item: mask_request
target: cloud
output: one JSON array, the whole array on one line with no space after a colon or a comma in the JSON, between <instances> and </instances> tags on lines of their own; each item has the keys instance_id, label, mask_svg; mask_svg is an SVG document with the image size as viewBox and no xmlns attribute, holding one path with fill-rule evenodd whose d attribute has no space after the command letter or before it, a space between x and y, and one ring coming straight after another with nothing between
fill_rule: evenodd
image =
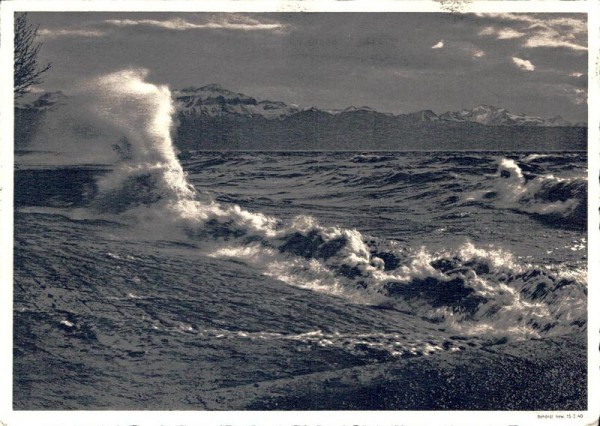
<instances>
[{"instance_id":1,"label":"cloud","mask_svg":"<svg viewBox=\"0 0 600 426\"><path fill-rule=\"evenodd\" d=\"M472 56L476 58L480 58L486 55L485 51L478 48L470 42L465 42L461 41L457 42L451 40L448 44L447 48L454 51L462 51L466 52ZM443 49L446 45L444 40L439 40L435 45L431 46L431 49Z\"/></svg>"},{"instance_id":2,"label":"cloud","mask_svg":"<svg viewBox=\"0 0 600 426\"><path fill-rule=\"evenodd\" d=\"M553 34L547 31L546 33L535 36L528 39L524 46L525 47L533 48L538 47L563 47L568 48L572 50L587 51L587 47L571 42L567 40L563 39L554 38Z\"/></svg>"},{"instance_id":3,"label":"cloud","mask_svg":"<svg viewBox=\"0 0 600 426\"><path fill-rule=\"evenodd\" d=\"M570 77L579 78L583 76L584 74L580 72L573 72L569 74Z\"/></svg>"},{"instance_id":4,"label":"cloud","mask_svg":"<svg viewBox=\"0 0 600 426\"><path fill-rule=\"evenodd\" d=\"M61 37L100 37L106 34L105 32L99 30L87 29L41 29L38 31L38 35L43 38L49 39Z\"/></svg>"},{"instance_id":5,"label":"cloud","mask_svg":"<svg viewBox=\"0 0 600 426\"><path fill-rule=\"evenodd\" d=\"M229 14L219 17L212 17L212 20L199 23L191 22L181 18L175 18L166 20L144 19L113 19L102 21L106 24L120 27L143 26L147 26L176 31L182 31L200 29L227 30L250 31L272 31L276 32L285 30L287 26L278 22L261 21L247 16L236 14Z\"/></svg>"},{"instance_id":6,"label":"cloud","mask_svg":"<svg viewBox=\"0 0 600 426\"><path fill-rule=\"evenodd\" d=\"M537 15L510 13L503 13L499 14L477 14L478 17L501 21L504 26L487 26L480 30L479 35L492 36L499 40L518 39L523 39L522 47L529 48L549 47L554 48L565 48L576 51L586 51L587 25L585 18L573 17L550 17L553 15ZM517 28L507 27L506 21L514 23Z\"/></svg>"},{"instance_id":7,"label":"cloud","mask_svg":"<svg viewBox=\"0 0 600 426\"><path fill-rule=\"evenodd\" d=\"M563 84L542 84L539 88L547 93L552 93L562 98L566 98L570 102L575 105L583 105L587 103L587 90L581 88L575 87L569 84L561 83Z\"/></svg>"},{"instance_id":8,"label":"cloud","mask_svg":"<svg viewBox=\"0 0 600 426\"><path fill-rule=\"evenodd\" d=\"M496 34L498 39L503 40L508 39L512 39L524 37L527 33L520 32L514 29L510 28L503 28L499 30L498 30Z\"/></svg>"},{"instance_id":9,"label":"cloud","mask_svg":"<svg viewBox=\"0 0 600 426\"><path fill-rule=\"evenodd\" d=\"M512 60L515 65L522 70L527 71L534 71L535 67L529 60L525 60L517 57L512 57Z\"/></svg>"},{"instance_id":10,"label":"cloud","mask_svg":"<svg viewBox=\"0 0 600 426\"><path fill-rule=\"evenodd\" d=\"M490 35L495 37L500 40L512 39L524 37L527 34L516 30L512 28L504 27L506 28L497 28L489 26L482 29L479 33L479 35Z\"/></svg>"},{"instance_id":11,"label":"cloud","mask_svg":"<svg viewBox=\"0 0 600 426\"><path fill-rule=\"evenodd\" d=\"M477 58L481 58L486 56L486 52L473 43L469 41L460 40L456 41L452 40L445 43L442 39L437 44L431 47L433 49L438 49L444 47L449 50L452 55L459 55L464 57L463 53L465 53L470 57Z\"/></svg>"},{"instance_id":12,"label":"cloud","mask_svg":"<svg viewBox=\"0 0 600 426\"><path fill-rule=\"evenodd\" d=\"M585 104L587 101L587 91L583 89L578 88L574 88L573 91L575 95L574 100L575 104L582 105L580 104Z\"/></svg>"},{"instance_id":13,"label":"cloud","mask_svg":"<svg viewBox=\"0 0 600 426\"><path fill-rule=\"evenodd\" d=\"M29 89L29 93L34 94L38 94L45 93L45 89L35 86L31 86Z\"/></svg>"}]
</instances>

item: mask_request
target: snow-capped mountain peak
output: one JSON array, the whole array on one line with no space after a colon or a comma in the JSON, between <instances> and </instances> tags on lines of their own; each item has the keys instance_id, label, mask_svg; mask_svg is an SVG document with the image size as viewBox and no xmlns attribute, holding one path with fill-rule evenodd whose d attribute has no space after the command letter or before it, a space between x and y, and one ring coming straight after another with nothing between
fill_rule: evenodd
<instances>
[{"instance_id":1,"label":"snow-capped mountain peak","mask_svg":"<svg viewBox=\"0 0 600 426\"><path fill-rule=\"evenodd\" d=\"M254 98L241 93L236 93L223 88L221 85L213 83L202 87L189 87L174 92L174 97L177 109L182 115L202 115L215 117L227 115L260 116L269 119L281 118L302 110L298 106L292 105L288 105L282 102L265 100L259 101Z\"/></svg>"},{"instance_id":2,"label":"snow-capped mountain peak","mask_svg":"<svg viewBox=\"0 0 600 426\"><path fill-rule=\"evenodd\" d=\"M303 107L293 103L288 104L280 101L260 100L242 93L233 92L216 83L212 83L201 87L191 86L172 92L177 112L182 116L225 117L250 117L271 120L277 119L281 120L301 112L324 114L335 116L339 118L359 120L363 117L372 115L385 116L392 120L403 117L408 118L413 122L451 122L474 123L489 126L504 126L585 127L586 123L579 123L573 124L558 116L549 119L518 113L513 113L506 109L484 104L477 105L471 109L464 109L457 111L449 111L439 115L428 109L398 116L388 113L381 113L368 106L350 106L343 109L326 110L315 107ZM61 92L47 92L25 107L40 110L49 109L56 105L65 104L68 100L68 96Z\"/></svg>"},{"instance_id":3,"label":"snow-capped mountain peak","mask_svg":"<svg viewBox=\"0 0 600 426\"><path fill-rule=\"evenodd\" d=\"M504 108L500 108L483 104L475 106L472 110L465 109L458 111L450 111L440 115L440 119L447 121L464 122L472 122L486 125L499 126L497 125L510 126L567 126L572 125L559 117L552 119L546 119L536 116L530 116L522 113L516 114L511 112Z\"/></svg>"}]
</instances>

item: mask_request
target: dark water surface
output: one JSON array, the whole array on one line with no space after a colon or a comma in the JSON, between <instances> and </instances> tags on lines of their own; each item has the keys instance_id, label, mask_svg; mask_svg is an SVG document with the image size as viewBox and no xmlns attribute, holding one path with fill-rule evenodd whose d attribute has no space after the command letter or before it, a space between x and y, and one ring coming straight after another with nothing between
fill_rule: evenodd
<instances>
[{"instance_id":1,"label":"dark water surface","mask_svg":"<svg viewBox=\"0 0 600 426\"><path fill-rule=\"evenodd\" d=\"M18 167L15 173L14 406L18 409L154 409L185 409L278 408L267 403L234 404L267 384L364 367L440 359L463 359L492 347L528 344L535 358L548 350L530 342L562 342L563 336L584 336L587 328L587 159L584 153L480 153L476 152L402 153L337 153L207 152L188 158L181 164L194 191L193 199L165 190L163 180L170 182L168 173L108 167ZM304 397L277 403L281 409L312 408ZM581 359L581 371L585 371L585 345L571 349L569 359ZM458 400L445 403L451 408L495 408ZM586 379L579 375L568 388L572 390ZM579 394L573 407L585 404L585 395ZM363 408L386 408L385 404L364 404ZM114 175L129 173L113 185ZM500 364L510 355L500 355L494 362ZM499 399L497 409L511 408Z\"/></svg>"}]
</instances>

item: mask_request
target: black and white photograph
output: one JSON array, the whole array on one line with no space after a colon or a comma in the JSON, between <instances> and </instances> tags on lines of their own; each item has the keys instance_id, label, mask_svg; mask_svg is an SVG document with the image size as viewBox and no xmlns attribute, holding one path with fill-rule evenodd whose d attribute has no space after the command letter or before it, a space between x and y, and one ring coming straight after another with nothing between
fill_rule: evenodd
<instances>
[{"instance_id":1,"label":"black and white photograph","mask_svg":"<svg viewBox=\"0 0 600 426\"><path fill-rule=\"evenodd\" d=\"M65 424L133 424L123 418L153 421L152 413L175 412L199 416L193 424L209 424L210 412L238 412L217 424L263 424L271 413L281 416L278 424L303 424L302 415L316 411L330 413L317 424L356 411L344 424L369 424L369 412L383 424L418 424L427 415L442 424L598 424L598 321L587 289L597 264L598 194L598 113L592 110L598 88L597 2L548 2L527 12L525 2L406 2L407 8L353 10L352 2L331 2L328 7L251 7L245 2L190 2L168 11L165 5L120 10L117 4L86 11L84 1L57 5L9 1L2 5L3 68L8 92L3 95L2 227L4 236L2 282L4 289L5 402L0 424L45 424L40 413L66 411ZM76 416L91 410L113 415L81 422ZM514 411L525 417L518 423L504 419Z\"/></svg>"}]
</instances>

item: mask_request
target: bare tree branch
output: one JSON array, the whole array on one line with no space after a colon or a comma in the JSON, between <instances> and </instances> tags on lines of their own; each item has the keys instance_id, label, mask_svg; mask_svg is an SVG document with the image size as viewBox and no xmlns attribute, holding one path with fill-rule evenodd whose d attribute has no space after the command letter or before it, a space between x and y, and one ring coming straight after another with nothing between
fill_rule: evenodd
<instances>
[{"instance_id":1,"label":"bare tree branch","mask_svg":"<svg viewBox=\"0 0 600 426\"><path fill-rule=\"evenodd\" d=\"M35 40L38 34L38 26L34 27L27 23L27 13L17 13L15 20L14 55L14 91L15 99L19 98L26 94L32 86L42 83L41 75L51 68L51 63L47 63L44 67L39 67L37 57L43 43L36 43Z\"/></svg>"}]
</instances>

